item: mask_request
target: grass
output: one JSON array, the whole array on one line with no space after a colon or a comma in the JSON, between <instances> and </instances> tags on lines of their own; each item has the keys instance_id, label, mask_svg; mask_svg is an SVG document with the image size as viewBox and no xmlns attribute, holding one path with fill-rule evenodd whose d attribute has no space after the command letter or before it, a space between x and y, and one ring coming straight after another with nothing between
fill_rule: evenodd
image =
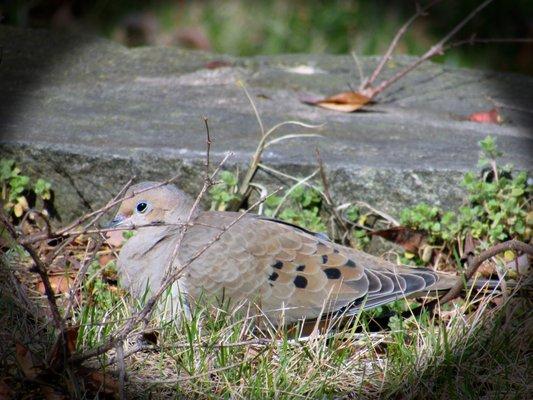
<instances>
[{"instance_id":1,"label":"grass","mask_svg":"<svg viewBox=\"0 0 533 400\"><path fill-rule=\"evenodd\" d=\"M248 399L275 398L279 399L354 398L448 398L457 399L498 398L526 398L531 388L531 329L531 296L515 296L505 299L498 293L470 294L464 299L438 309L434 317L425 311L415 317L417 302L398 304L410 317L393 316L384 329L376 329L373 322L381 313L363 313L356 317L356 322L310 338L300 338L291 330L267 324L258 329L254 315L257 310L240 307L236 311L223 305L194 308L191 319L181 317L176 321L154 318L147 327L158 332L157 345L126 358L127 394L133 398L243 398ZM82 301L71 322L80 326L77 345L79 349L91 348L103 342L113 329L141 305L119 290L113 282L101 279L103 269L93 270L98 274L85 281ZM53 336L51 328L31 320L20 295L8 296L9 273L14 271L22 280L27 272L27 257L11 253L9 267L2 265L1 335L5 344L21 341L38 353L48 352ZM23 379L13 366L13 346L3 346L2 361L16 387L22 388ZM104 367L110 379L117 379L116 365L107 366L114 353L89 362L92 366ZM124 346L126 352L137 344L131 341ZM29 298L39 298L38 293L28 292ZM333 320L328 327L334 327L340 320ZM84 396L92 398L88 391Z\"/></svg>"}]
</instances>

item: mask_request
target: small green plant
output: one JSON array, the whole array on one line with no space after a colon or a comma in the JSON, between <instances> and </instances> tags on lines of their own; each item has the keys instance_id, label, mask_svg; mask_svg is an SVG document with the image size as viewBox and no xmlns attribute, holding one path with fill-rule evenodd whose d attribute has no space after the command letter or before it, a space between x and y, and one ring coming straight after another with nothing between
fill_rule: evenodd
<instances>
[{"instance_id":1,"label":"small green plant","mask_svg":"<svg viewBox=\"0 0 533 400\"><path fill-rule=\"evenodd\" d=\"M323 199L319 192L313 188L299 185L289 189L284 196L280 196L274 195L269 197L265 203L265 215L278 218L284 221L292 223L317 232L324 232L327 230L325 220L321 214L323 206Z\"/></svg>"},{"instance_id":2,"label":"small green plant","mask_svg":"<svg viewBox=\"0 0 533 400\"><path fill-rule=\"evenodd\" d=\"M440 208L423 203L402 211L400 222L404 226L426 232L428 244L442 246L451 254L457 244L457 239L464 239L469 233L483 248L508 239L516 239L526 242L530 241L532 224L531 217L531 203L532 185L528 183L527 174L523 172L515 172L512 166L499 167L496 160L503 154L498 150L493 138L488 137L480 142L481 152L479 166L485 168L484 172L480 177L471 172L466 173L461 184L465 188L467 193L465 204L456 211L444 211Z\"/></svg>"},{"instance_id":3,"label":"small green plant","mask_svg":"<svg viewBox=\"0 0 533 400\"><path fill-rule=\"evenodd\" d=\"M228 204L232 201L238 198L237 194L238 188L238 179L237 175L229 171L222 171L219 176L221 181L210 189L209 193L211 197L211 210L216 210L221 211L225 210Z\"/></svg>"},{"instance_id":4,"label":"small green plant","mask_svg":"<svg viewBox=\"0 0 533 400\"><path fill-rule=\"evenodd\" d=\"M367 220L368 214L362 213L360 208L356 205L352 205L345 211L345 216L347 220L359 226L364 226ZM367 229L358 228L354 228L352 231L352 245L359 249L364 249L370 242L370 237Z\"/></svg>"},{"instance_id":5,"label":"small green plant","mask_svg":"<svg viewBox=\"0 0 533 400\"><path fill-rule=\"evenodd\" d=\"M51 184L40 178L33 184L28 176L21 174L21 170L15 164L15 160L0 160L0 183L1 187L0 200L2 202L4 210L18 218L20 217L31 207L35 197L45 201L51 200L52 195Z\"/></svg>"}]
</instances>

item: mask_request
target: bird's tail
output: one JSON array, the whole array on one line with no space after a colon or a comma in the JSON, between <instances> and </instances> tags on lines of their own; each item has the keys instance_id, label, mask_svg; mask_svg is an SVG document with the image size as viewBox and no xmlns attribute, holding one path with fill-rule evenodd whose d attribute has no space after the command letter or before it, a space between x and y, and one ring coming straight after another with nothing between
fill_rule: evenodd
<instances>
[{"instance_id":1,"label":"bird's tail","mask_svg":"<svg viewBox=\"0 0 533 400\"><path fill-rule=\"evenodd\" d=\"M374 270L367 269L365 272L369 281L369 291L366 297L358 299L351 304L348 308L343 310L344 315L348 316L357 314L361 308L368 310L404 298L409 298L431 296L437 295L450 289L455 286L462 277L445 273L438 272L425 268L413 268L401 266L395 266L390 270L386 269ZM487 290L495 290L501 286L501 281L497 279L472 279L466 284L466 289ZM386 287L391 281L393 286L391 287Z\"/></svg>"}]
</instances>

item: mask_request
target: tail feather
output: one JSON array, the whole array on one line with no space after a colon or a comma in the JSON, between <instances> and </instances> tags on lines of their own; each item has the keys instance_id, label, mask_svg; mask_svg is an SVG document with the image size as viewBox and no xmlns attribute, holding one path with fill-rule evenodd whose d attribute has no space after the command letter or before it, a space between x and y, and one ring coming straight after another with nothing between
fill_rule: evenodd
<instances>
[{"instance_id":1,"label":"tail feather","mask_svg":"<svg viewBox=\"0 0 533 400\"><path fill-rule=\"evenodd\" d=\"M356 300L342 310L343 315L348 316L356 315L361 309L368 310L404 298L426 296L451 289L461 278L457 276L438 272L424 268L411 268L402 266L397 268L394 272L382 270L367 270L365 271L370 283L368 295L362 298ZM477 279L469 281L468 288L483 289L488 289L492 290L500 287L501 283L499 280L489 279Z\"/></svg>"}]
</instances>

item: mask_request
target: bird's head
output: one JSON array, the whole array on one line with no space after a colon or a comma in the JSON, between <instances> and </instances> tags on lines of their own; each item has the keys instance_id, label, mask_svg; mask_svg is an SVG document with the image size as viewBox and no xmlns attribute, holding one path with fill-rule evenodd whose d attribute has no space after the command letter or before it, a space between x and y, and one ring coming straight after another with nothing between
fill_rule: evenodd
<instances>
[{"instance_id":1,"label":"bird's head","mask_svg":"<svg viewBox=\"0 0 533 400\"><path fill-rule=\"evenodd\" d=\"M110 227L124 226L125 227L135 227L153 224L167 224L184 223L189 213L193 203L189 196L171 184L162 184L158 182L142 182L130 187L126 193L117 213L113 219L109 224Z\"/></svg>"}]
</instances>

